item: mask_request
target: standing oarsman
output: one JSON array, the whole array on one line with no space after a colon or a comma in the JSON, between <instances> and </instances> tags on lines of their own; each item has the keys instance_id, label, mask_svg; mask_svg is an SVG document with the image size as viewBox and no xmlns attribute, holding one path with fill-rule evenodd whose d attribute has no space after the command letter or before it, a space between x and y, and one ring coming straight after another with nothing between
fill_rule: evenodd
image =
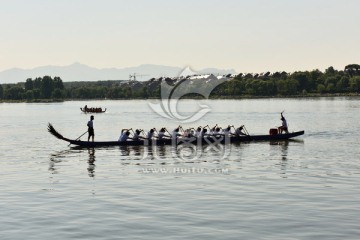
<instances>
[{"instance_id":1,"label":"standing oarsman","mask_svg":"<svg viewBox=\"0 0 360 240\"><path fill-rule=\"evenodd\" d=\"M88 142L90 139L91 136L92 138L93 143L94 141L94 135L95 137L93 125L94 116L92 115L91 114L90 121L89 120L87 124L88 128Z\"/></svg>"},{"instance_id":2,"label":"standing oarsman","mask_svg":"<svg viewBox=\"0 0 360 240\"><path fill-rule=\"evenodd\" d=\"M278 130L279 134L283 133L284 130L286 132L284 133L289 133L288 131L288 127L287 122L283 115L283 112L281 112L281 116L282 126L278 127Z\"/></svg>"}]
</instances>

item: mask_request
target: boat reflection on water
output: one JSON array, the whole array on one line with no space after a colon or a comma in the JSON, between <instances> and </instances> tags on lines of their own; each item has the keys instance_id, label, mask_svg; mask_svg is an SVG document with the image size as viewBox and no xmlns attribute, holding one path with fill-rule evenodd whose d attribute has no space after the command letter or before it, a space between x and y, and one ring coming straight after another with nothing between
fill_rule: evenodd
<instances>
[{"instance_id":1,"label":"boat reflection on water","mask_svg":"<svg viewBox=\"0 0 360 240\"><path fill-rule=\"evenodd\" d=\"M270 146L273 147L278 147L276 148L276 156L278 156L281 158L279 159L280 161L275 165L280 166L280 174L282 178L287 178L287 169L289 162L289 144L292 143L303 144L304 142L305 141L301 140L296 139L298 140L279 141L274 141L270 142Z\"/></svg>"},{"instance_id":2,"label":"boat reflection on water","mask_svg":"<svg viewBox=\"0 0 360 240\"><path fill-rule=\"evenodd\" d=\"M280 167L280 173L279 173L282 178L287 178L286 172L287 170L288 158L287 160L288 155L288 151L289 141L284 141L280 142L276 141L274 142L270 142L271 147L277 147L276 152L276 156L277 154L280 158L280 162L275 164L275 165ZM279 153L280 151L280 155Z\"/></svg>"},{"instance_id":3,"label":"boat reflection on water","mask_svg":"<svg viewBox=\"0 0 360 240\"><path fill-rule=\"evenodd\" d=\"M78 159L78 155L82 153L86 153L85 151L86 149L88 154L87 161L88 164L87 169L89 177L95 177L95 166L96 168L95 161L96 161L95 150L94 148L83 149L75 148L65 150L56 152L52 154L51 155L49 161L49 166L48 170L53 174L59 174L61 166L65 166L64 163L69 162L71 162Z\"/></svg>"},{"instance_id":4,"label":"boat reflection on water","mask_svg":"<svg viewBox=\"0 0 360 240\"><path fill-rule=\"evenodd\" d=\"M134 160L136 160L147 159L152 160L156 158L164 158L166 157L168 153L168 149L170 149L170 146L160 145L162 146L158 146L154 145L156 146L119 146L121 156L135 156Z\"/></svg>"},{"instance_id":5,"label":"boat reflection on water","mask_svg":"<svg viewBox=\"0 0 360 240\"><path fill-rule=\"evenodd\" d=\"M275 142L270 142L270 145L273 146L279 146L281 151L281 160L283 161L287 161L288 150L289 142L290 141L284 141L278 142L280 141L273 141Z\"/></svg>"},{"instance_id":6,"label":"boat reflection on water","mask_svg":"<svg viewBox=\"0 0 360 240\"><path fill-rule=\"evenodd\" d=\"M65 156L71 154L72 152L73 151L70 149L64 150L57 152L56 152L50 155L49 163L49 167L48 169L51 173L52 174L58 174L60 169L59 164L63 162L68 160L65 160Z\"/></svg>"},{"instance_id":7,"label":"boat reflection on water","mask_svg":"<svg viewBox=\"0 0 360 240\"><path fill-rule=\"evenodd\" d=\"M118 146L118 147L120 150L121 156L131 156L129 155L138 156L142 156L144 151L144 148L140 146Z\"/></svg>"},{"instance_id":8,"label":"boat reflection on water","mask_svg":"<svg viewBox=\"0 0 360 240\"><path fill-rule=\"evenodd\" d=\"M89 148L88 151L89 156L88 163L88 169L87 167L89 177L90 177L94 178L95 176L95 166L96 168L95 162L96 158L95 153L95 149L93 148Z\"/></svg>"},{"instance_id":9,"label":"boat reflection on water","mask_svg":"<svg viewBox=\"0 0 360 240\"><path fill-rule=\"evenodd\" d=\"M63 163L70 163L74 160L79 160L79 155L83 157L82 159L87 162L87 173L90 178L95 178L96 172L96 160L100 159L120 159L110 164L110 168L115 164L119 163L124 166L125 171L130 170L125 166L132 166L137 165L143 167L147 166L158 167L177 167L183 165L187 167L195 167L199 166L216 167L223 165L230 169L243 169L248 161L248 152L258 152L258 158L259 162L263 162L266 166L271 168L275 167L282 178L288 177L287 172L288 164L295 164L290 162L293 154L299 154L295 151L302 151L298 145L303 145L303 140L290 140L288 141L277 141L263 142L256 145L248 143L226 144L216 144L203 146L191 145L187 145L169 146L165 145L157 146L124 146L97 148L91 148L75 147L68 150L58 152L50 156L49 167L50 174L58 174L62 166L68 166ZM269 150L266 146L270 146Z\"/></svg>"}]
</instances>

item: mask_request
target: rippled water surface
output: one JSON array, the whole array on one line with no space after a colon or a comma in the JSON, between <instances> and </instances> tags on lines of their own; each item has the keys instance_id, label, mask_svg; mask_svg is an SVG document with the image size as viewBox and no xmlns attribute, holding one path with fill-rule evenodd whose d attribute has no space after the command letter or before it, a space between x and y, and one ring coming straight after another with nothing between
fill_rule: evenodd
<instances>
[{"instance_id":1,"label":"rippled water surface","mask_svg":"<svg viewBox=\"0 0 360 240\"><path fill-rule=\"evenodd\" d=\"M284 109L289 125L290 131L305 130L305 135L289 142L266 142L234 144L230 146L212 146L195 149L164 147L117 147L86 149L73 148L63 141L56 139L46 131L48 121L64 136L75 139L85 132L89 115L81 113L79 108L85 106L102 106L108 109L105 114L96 114L94 123L97 140L117 140L122 128L175 127L178 123L160 116L151 110L147 101L108 101L45 103L0 103L0 155L1 159L0 186L0 239L201 239L358 239L360 235L360 146L360 98L338 98L225 100L201 101L212 110L197 122L184 126L245 124L250 134L265 134L271 128L280 124L279 113ZM190 115L198 110L198 101L184 100L178 105L182 115Z\"/></svg>"}]
</instances>

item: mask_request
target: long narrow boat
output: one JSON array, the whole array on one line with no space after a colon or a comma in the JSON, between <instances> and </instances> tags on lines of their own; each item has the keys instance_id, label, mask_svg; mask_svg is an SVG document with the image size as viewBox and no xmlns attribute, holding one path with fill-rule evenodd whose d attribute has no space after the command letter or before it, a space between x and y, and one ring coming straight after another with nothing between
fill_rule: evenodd
<instances>
[{"instance_id":1,"label":"long narrow boat","mask_svg":"<svg viewBox=\"0 0 360 240\"><path fill-rule=\"evenodd\" d=\"M203 138L182 138L180 137L176 139L167 139L155 140L157 139L145 140L133 141L131 140L123 142L117 141L97 141L93 142L87 141L74 140L66 138L56 131L54 127L49 123L48 127L48 131L53 135L59 139L69 142L71 144L82 147L87 147L91 148L95 147L114 146L140 146L163 145L171 145L175 146L181 144L201 145L210 144L226 144L243 142L258 141L276 141L287 140L304 134L304 131L301 131L284 134L270 135L252 135L230 136L221 135L211 136L206 136Z\"/></svg>"},{"instance_id":2,"label":"long narrow boat","mask_svg":"<svg viewBox=\"0 0 360 240\"><path fill-rule=\"evenodd\" d=\"M92 108L88 108L86 109L84 108L80 108L81 111L85 113L105 113L107 109L105 107L105 110L103 110L100 108L94 108L92 111Z\"/></svg>"}]
</instances>

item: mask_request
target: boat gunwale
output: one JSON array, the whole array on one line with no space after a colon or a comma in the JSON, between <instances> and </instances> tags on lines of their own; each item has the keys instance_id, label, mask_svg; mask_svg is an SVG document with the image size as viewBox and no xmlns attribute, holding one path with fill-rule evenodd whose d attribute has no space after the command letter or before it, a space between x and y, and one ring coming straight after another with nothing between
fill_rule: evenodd
<instances>
[{"instance_id":1,"label":"boat gunwale","mask_svg":"<svg viewBox=\"0 0 360 240\"><path fill-rule=\"evenodd\" d=\"M193 144L191 145L199 144L203 145L208 144L231 144L243 142L262 141L281 141L288 140L295 137L300 136L305 134L305 131L296 131L298 132L287 133L289 134L265 135L246 135L236 136L224 137L224 135L220 136L210 136L203 138L177 138L176 142L172 139L168 138L159 140L160 139L142 140L135 141L131 140L122 142L120 141L94 141L96 142L87 141L73 140L67 139L67 141L76 146L89 147L117 146L155 146L170 145L177 146L175 145Z\"/></svg>"}]
</instances>

